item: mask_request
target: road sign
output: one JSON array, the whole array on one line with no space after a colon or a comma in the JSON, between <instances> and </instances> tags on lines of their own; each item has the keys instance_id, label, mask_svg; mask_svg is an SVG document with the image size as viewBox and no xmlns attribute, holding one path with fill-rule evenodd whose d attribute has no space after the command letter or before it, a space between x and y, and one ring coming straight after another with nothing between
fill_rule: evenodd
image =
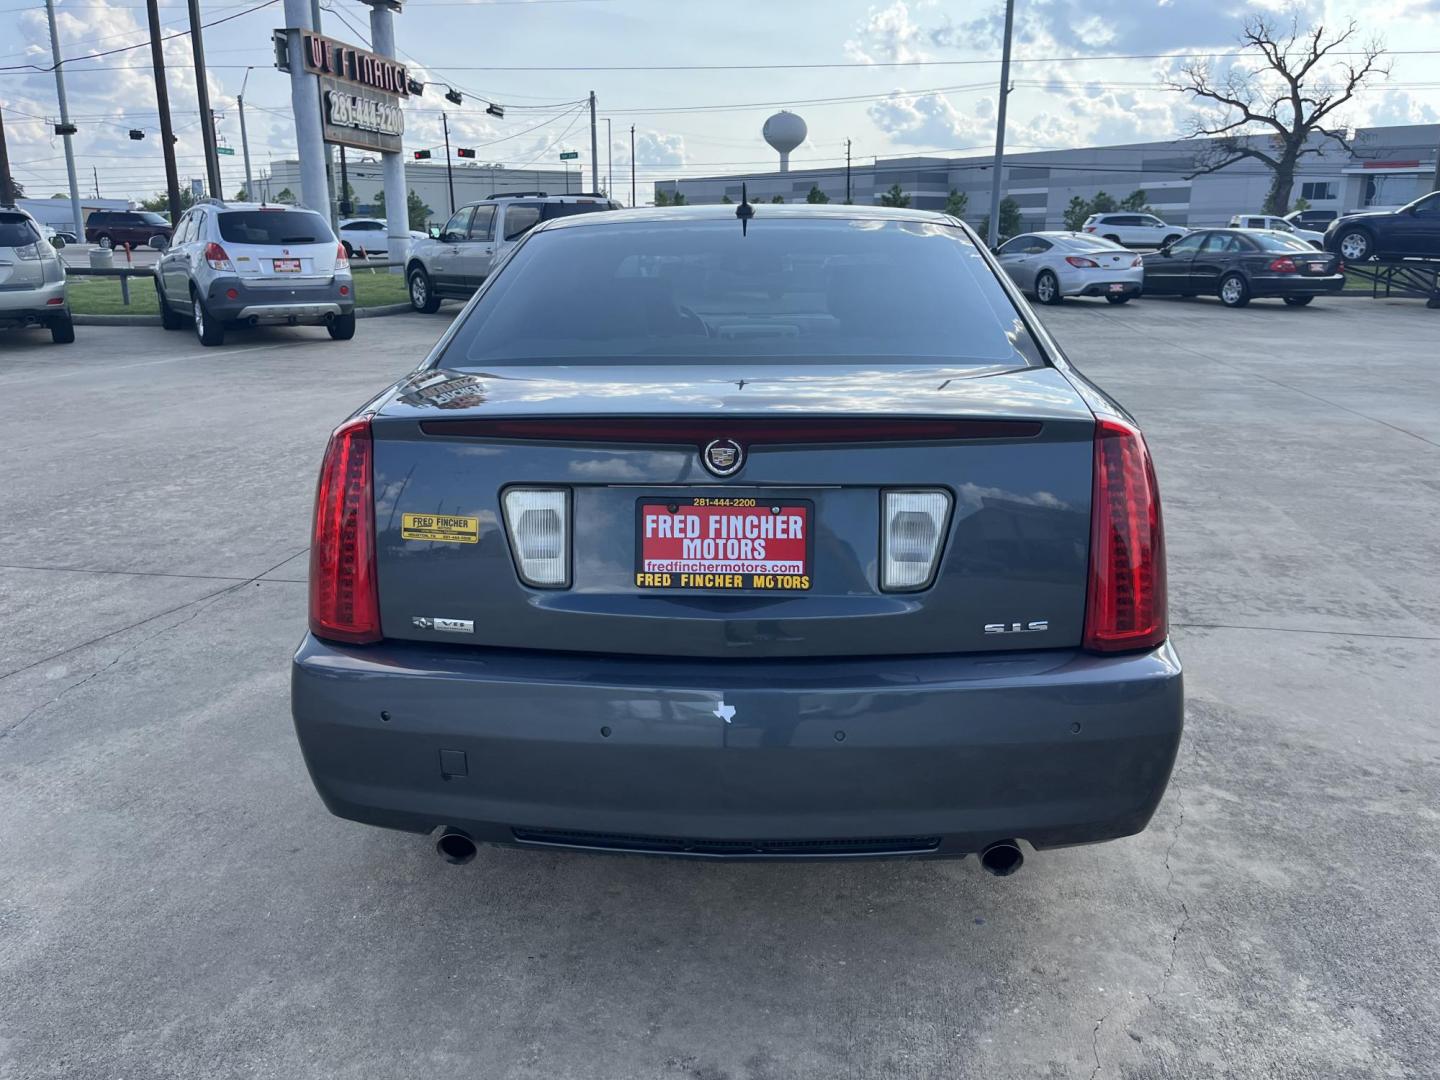
<instances>
[{"instance_id":1,"label":"road sign","mask_svg":"<svg viewBox=\"0 0 1440 1080\"><path fill-rule=\"evenodd\" d=\"M569 152L563 152L559 155L559 159L563 161L570 160L574 160L579 158L579 151L571 151Z\"/></svg>"},{"instance_id":2,"label":"road sign","mask_svg":"<svg viewBox=\"0 0 1440 1080\"><path fill-rule=\"evenodd\" d=\"M217 154L232 156L236 153L233 147L221 146L217 146L216 149Z\"/></svg>"}]
</instances>

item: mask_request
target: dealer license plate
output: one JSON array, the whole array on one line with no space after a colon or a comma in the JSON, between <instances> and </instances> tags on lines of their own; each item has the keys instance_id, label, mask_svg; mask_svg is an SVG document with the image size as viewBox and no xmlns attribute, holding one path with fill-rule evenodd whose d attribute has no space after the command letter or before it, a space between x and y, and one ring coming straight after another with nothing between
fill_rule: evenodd
<instances>
[{"instance_id":1,"label":"dealer license plate","mask_svg":"<svg viewBox=\"0 0 1440 1080\"><path fill-rule=\"evenodd\" d=\"M635 584L642 589L745 591L804 591L811 588L813 504L808 501L731 498L649 499L637 503Z\"/></svg>"},{"instance_id":2,"label":"dealer license plate","mask_svg":"<svg viewBox=\"0 0 1440 1080\"><path fill-rule=\"evenodd\" d=\"M1108 291L1113 294L1117 294L1124 293L1128 287L1122 283L1115 283L1108 286Z\"/></svg>"},{"instance_id":3,"label":"dealer license plate","mask_svg":"<svg viewBox=\"0 0 1440 1080\"><path fill-rule=\"evenodd\" d=\"M273 260L274 271L278 273L289 272L297 273L301 271L301 260L297 258L292 258L288 259L277 259Z\"/></svg>"}]
</instances>

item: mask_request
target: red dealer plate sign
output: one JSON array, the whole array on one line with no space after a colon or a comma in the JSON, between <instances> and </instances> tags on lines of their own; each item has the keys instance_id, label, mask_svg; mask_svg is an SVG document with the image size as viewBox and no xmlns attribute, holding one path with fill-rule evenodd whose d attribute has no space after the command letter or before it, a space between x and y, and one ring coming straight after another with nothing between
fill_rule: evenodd
<instances>
[{"instance_id":1,"label":"red dealer plate sign","mask_svg":"<svg viewBox=\"0 0 1440 1080\"><path fill-rule=\"evenodd\" d=\"M735 498L696 498L677 500L641 500L637 507L635 584L641 589L660 589L742 591L802 591L810 589L813 507L809 502Z\"/></svg>"}]
</instances>

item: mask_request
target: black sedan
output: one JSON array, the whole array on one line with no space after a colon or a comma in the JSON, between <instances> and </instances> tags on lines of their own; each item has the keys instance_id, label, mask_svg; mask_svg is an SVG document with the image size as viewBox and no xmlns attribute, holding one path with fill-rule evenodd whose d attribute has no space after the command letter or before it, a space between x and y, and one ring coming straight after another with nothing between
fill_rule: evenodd
<instances>
[{"instance_id":1,"label":"black sedan","mask_svg":"<svg viewBox=\"0 0 1440 1080\"><path fill-rule=\"evenodd\" d=\"M1414 257L1440 259L1440 190L1420 198L1400 209L1351 214L1340 217L1327 228L1324 243L1325 248L1352 262L1359 262L1378 257L1382 259Z\"/></svg>"},{"instance_id":2,"label":"black sedan","mask_svg":"<svg viewBox=\"0 0 1440 1080\"><path fill-rule=\"evenodd\" d=\"M1343 264L1333 253L1319 252L1305 242L1283 233L1262 230L1216 229L1195 231L1144 259L1144 290L1147 295L1216 295L1228 307L1243 307L1253 298L1279 297L1292 306L1305 306L1317 295L1340 292L1344 285Z\"/></svg>"}]
</instances>

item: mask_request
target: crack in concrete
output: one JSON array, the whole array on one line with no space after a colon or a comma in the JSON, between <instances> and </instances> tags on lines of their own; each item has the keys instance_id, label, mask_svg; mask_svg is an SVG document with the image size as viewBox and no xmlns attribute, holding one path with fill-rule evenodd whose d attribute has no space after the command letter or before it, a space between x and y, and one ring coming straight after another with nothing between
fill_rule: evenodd
<instances>
[{"instance_id":1,"label":"crack in concrete","mask_svg":"<svg viewBox=\"0 0 1440 1080\"><path fill-rule=\"evenodd\" d=\"M1094 1057L1095 1064L1088 1080L1095 1080L1102 1067L1098 1046L1098 1039L1101 1028L1110 1015L1108 1011L1096 1021L1092 1034L1092 1053Z\"/></svg>"},{"instance_id":2,"label":"crack in concrete","mask_svg":"<svg viewBox=\"0 0 1440 1080\"><path fill-rule=\"evenodd\" d=\"M183 618L160 628L123 648L105 664L62 689L53 697L42 702L31 709L12 725L0 729L0 740L6 739L39 713L58 702L73 691L85 685L109 671L122 659L156 638L194 620L224 597L245 587L259 582L264 576L296 556L292 555L253 577L127 627L76 646L65 652L71 652L116 634L162 618L188 607L196 609Z\"/></svg>"}]
</instances>

